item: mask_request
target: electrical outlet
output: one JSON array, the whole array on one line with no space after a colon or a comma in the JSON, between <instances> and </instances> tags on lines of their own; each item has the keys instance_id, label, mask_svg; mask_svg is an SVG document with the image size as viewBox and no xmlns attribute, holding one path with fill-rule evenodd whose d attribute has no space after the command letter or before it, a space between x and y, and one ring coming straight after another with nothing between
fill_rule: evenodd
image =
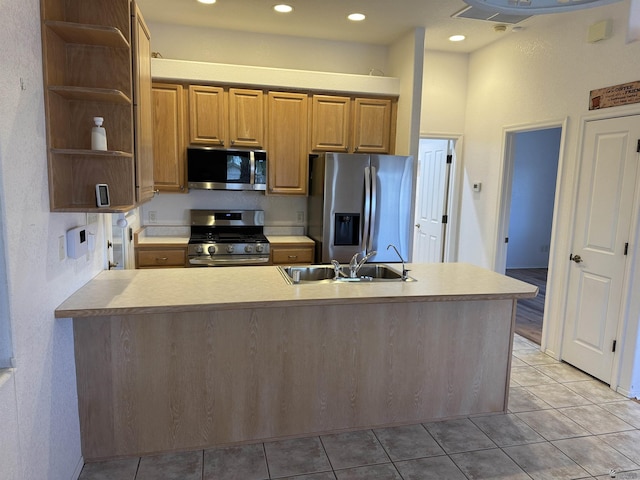
<instances>
[{"instance_id":1,"label":"electrical outlet","mask_svg":"<svg viewBox=\"0 0 640 480\"><path fill-rule=\"evenodd\" d=\"M297 223L301 224L304 223L304 211L297 211Z\"/></svg>"},{"instance_id":2,"label":"electrical outlet","mask_svg":"<svg viewBox=\"0 0 640 480\"><path fill-rule=\"evenodd\" d=\"M148 220L150 224L156 224L157 222L157 212L155 211L149 211L148 214Z\"/></svg>"},{"instance_id":3,"label":"electrical outlet","mask_svg":"<svg viewBox=\"0 0 640 480\"><path fill-rule=\"evenodd\" d=\"M65 260L66 256L66 255L65 235L62 235L58 237L59 242L58 246L59 256L59 261L61 261Z\"/></svg>"}]
</instances>

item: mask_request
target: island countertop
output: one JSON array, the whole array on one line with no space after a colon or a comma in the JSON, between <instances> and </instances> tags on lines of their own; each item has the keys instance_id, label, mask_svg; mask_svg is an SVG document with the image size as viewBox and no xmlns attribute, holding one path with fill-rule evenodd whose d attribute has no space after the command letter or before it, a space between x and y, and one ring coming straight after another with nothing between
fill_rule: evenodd
<instances>
[{"instance_id":1,"label":"island countertop","mask_svg":"<svg viewBox=\"0 0 640 480\"><path fill-rule=\"evenodd\" d=\"M410 301L457 301L531 298L537 295L537 287L473 265L461 263L440 263L436 264L406 264L413 282L380 282L308 284L288 285L276 266L167 269L103 271L63 302L55 311L56 318L199 311L245 308L340 304L401 302ZM392 268L400 271L400 266L393 263Z\"/></svg>"}]
</instances>

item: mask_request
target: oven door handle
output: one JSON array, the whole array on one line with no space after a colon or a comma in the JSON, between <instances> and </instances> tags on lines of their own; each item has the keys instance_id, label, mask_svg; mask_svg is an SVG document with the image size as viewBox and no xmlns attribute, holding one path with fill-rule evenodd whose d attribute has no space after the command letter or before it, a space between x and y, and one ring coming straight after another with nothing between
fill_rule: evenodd
<instances>
[{"instance_id":1,"label":"oven door handle","mask_svg":"<svg viewBox=\"0 0 640 480\"><path fill-rule=\"evenodd\" d=\"M201 258L197 257L192 257L188 260L190 265L197 266L223 266L244 265L248 264L255 265L266 264L270 261L269 257L255 257L227 259L219 258L214 260L210 257Z\"/></svg>"}]
</instances>

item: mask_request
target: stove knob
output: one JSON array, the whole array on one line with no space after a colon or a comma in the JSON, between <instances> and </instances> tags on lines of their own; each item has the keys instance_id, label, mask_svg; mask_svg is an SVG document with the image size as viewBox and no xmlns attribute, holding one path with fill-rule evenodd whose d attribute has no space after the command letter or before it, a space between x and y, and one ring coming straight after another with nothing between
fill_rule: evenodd
<instances>
[{"instance_id":1,"label":"stove knob","mask_svg":"<svg viewBox=\"0 0 640 480\"><path fill-rule=\"evenodd\" d=\"M264 251L264 248L262 244L258 244L257 246L256 244L256 252L261 253Z\"/></svg>"},{"instance_id":2,"label":"stove knob","mask_svg":"<svg viewBox=\"0 0 640 480\"><path fill-rule=\"evenodd\" d=\"M208 249L208 253L211 255L216 253L216 247L214 246L209 246Z\"/></svg>"},{"instance_id":3,"label":"stove knob","mask_svg":"<svg viewBox=\"0 0 640 480\"><path fill-rule=\"evenodd\" d=\"M246 245L244 249L245 252L247 253L251 253L252 251L252 246L250 245Z\"/></svg>"},{"instance_id":4,"label":"stove knob","mask_svg":"<svg viewBox=\"0 0 640 480\"><path fill-rule=\"evenodd\" d=\"M198 245L195 247L195 251L198 255L199 254L203 253L203 249L202 245Z\"/></svg>"},{"instance_id":5,"label":"stove knob","mask_svg":"<svg viewBox=\"0 0 640 480\"><path fill-rule=\"evenodd\" d=\"M234 246L232 245L228 245L226 249L227 253L233 253L234 251Z\"/></svg>"}]
</instances>

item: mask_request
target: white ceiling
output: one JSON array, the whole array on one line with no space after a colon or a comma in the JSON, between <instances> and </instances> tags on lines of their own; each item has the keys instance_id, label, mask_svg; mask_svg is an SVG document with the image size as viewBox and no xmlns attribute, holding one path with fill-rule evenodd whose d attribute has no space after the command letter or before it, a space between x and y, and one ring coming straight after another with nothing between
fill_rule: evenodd
<instances>
[{"instance_id":1,"label":"white ceiling","mask_svg":"<svg viewBox=\"0 0 640 480\"><path fill-rule=\"evenodd\" d=\"M496 32L493 27L498 23L481 20L450 17L468 6L461 0L229 0L218 0L214 5L205 5L193 0L137 0L147 23L165 23L295 36L383 45L388 45L416 27L426 27L426 49L457 52L471 52L505 36L514 34L509 26L506 32ZM552 15L545 15L526 19L517 25L530 29ZM271 8L277 3L287 3L295 8L291 14L277 14ZM366 21L356 23L347 20L346 16L355 12L367 14ZM466 41L455 43L448 41L449 36L462 33L468 37Z\"/></svg>"}]
</instances>

